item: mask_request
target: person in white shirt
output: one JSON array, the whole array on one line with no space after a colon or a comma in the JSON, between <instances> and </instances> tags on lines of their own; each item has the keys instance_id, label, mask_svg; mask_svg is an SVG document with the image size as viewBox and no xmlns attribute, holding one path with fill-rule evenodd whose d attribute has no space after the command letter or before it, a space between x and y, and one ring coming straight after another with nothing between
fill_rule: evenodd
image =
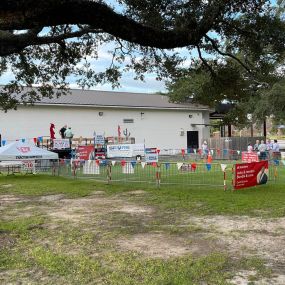
<instances>
[{"instance_id":1,"label":"person in white shirt","mask_svg":"<svg viewBox=\"0 0 285 285\"><path fill-rule=\"evenodd\" d=\"M275 152L279 152L279 145L276 139L275 139L272 147L272 151Z\"/></svg>"},{"instance_id":2,"label":"person in white shirt","mask_svg":"<svg viewBox=\"0 0 285 285\"><path fill-rule=\"evenodd\" d=\"M253 145L252 147L251 143L249 143L247 149L247 151L251 153L252 151L253 153Z\"/></svg>"},{"instance_id":3,"label":"person in white shirt","mask_svg":"<svg viewBox=\"0 0 285 285\"><path fill-rule=\"evenodd\" d=\"M261 160L265 160L266 158L266 151L267 147L263 140L261 140L261 142L258 147L258 151L261 153L259 155L260 159Z\"/></svg>"}]
</instances>

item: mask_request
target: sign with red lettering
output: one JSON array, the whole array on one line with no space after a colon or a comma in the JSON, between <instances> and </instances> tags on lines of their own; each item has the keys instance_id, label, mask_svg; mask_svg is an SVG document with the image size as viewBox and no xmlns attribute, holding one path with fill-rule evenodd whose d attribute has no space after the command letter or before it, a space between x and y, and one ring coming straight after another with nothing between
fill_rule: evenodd
<instances>
[{"instance_id":1,"label":"sign with red lettering","mask_svg":"<svg viewBox=\"0 0 285 285\"><path fill-rule=\"evenodd\" d=\"M92 160L96 159L93 157L95 157L94 152L94 147L93 145L89 145L87 146L78 146L77 151L77 155L78 159L83 160Z\"/></svg>"},{"instance_id":2,"label":"sign with red lettering","mask_svg":"<svg viewBox=\"0 0 285 285\"><path fill-rule=\"evenodd\" d=\"M258 156L258 154L254 152L242 152L242 162L246 162L249 163L253 162L257 162L259 161Z\"/></svg>"},{"instance_id":3,"label":"sign with red lettering","mask_svg":"<svg viewBox=\"0 0 285 285\"><path fill-rule=\"evenodd\" d=\"M235 170L234 189L238 189L255 186L257 185L266 184L268 179L268 161L259 161L261 162L256 162L240 164L236 164L235 166Z\"/></svg>"}]
</instances>

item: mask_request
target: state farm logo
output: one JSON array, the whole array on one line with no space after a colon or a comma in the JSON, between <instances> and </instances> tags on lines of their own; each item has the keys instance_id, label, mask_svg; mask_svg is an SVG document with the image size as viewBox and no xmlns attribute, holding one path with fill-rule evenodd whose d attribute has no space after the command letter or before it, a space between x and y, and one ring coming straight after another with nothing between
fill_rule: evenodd
<instances>
[{"instance_id":1,"label":"state farm logo","mask_svg":"<svg viewBox=\"0 0 285 285\"><path fill-rule=\"evenodd\" d=\"M30 152L30 147L19 147L17 148L21 153L25 153Z\"/></svg>"}]
</instances>

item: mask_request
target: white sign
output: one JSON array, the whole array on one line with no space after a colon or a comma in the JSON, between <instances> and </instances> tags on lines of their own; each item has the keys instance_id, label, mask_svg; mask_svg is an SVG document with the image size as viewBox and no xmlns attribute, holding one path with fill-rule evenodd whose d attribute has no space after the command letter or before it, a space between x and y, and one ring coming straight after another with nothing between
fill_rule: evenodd
<instances>
[{"instance_id":1,"label":"white sign","mask_svg":"<svg viewBox=\"0 0 285 285\"><path fill-rule=\"evenodd\" d=\"M145 156L145 161L148 162L158 162L158 154L156 153L146 153Z\"/></svg>"},{"instance_id":2,"label":"white sign","mask_svg":"<svg viewBox=\"0 0 285 285\"><path fill-rule=\"evenodd\" d=\"M94 142L95 144L104 145L105 144L105 140L104 135L96 134L94 138Z\"/></svg>"},{"instance_id":3,"label":"white sign","mask_svg":"<svg viewBox=\"0 0 285 285\"><path fill-rule=\"evenodd\" d=\"M53 142L53 149L66 149L70 148L70 140L68 139L54 139Z\"/></svg>"},{"instance_id":4,"label":"white sign","mask_svg":"<svg viewBox=\"0 0 285 285\"><path fill-rule=\"evenodd\" d=\"M133 153L132 145L130 144L121 144L119 145L107 145L107 157L110 158L117 158L132 157Z\"/></svg>"},{"instance_id":5,"label":"white sign","mask_svg":"<svg viewBox=\"0 0 285 285\"><path fill-rule=\"evenodd\" d=\"M144 144L132 144L133 154L133 156L139 155L144 156L145 152L145 148Z\"/></svg>"}]
</instances>

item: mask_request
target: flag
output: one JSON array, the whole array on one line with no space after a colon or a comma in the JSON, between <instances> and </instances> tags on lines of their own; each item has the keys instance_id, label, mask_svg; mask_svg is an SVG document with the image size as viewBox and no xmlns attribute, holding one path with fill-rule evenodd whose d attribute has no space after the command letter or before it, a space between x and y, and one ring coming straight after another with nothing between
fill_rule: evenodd
<instances>
[{"instance_id":1,"label":"flag","mask_svg":"<svg viewBox=\"0 0 285 285\"><path fill-rule=\"evenodd\" d=\"M143 169L144 169L144 168L146 164L146 162L141 162L141 165Z\"/></svg>"},{"instance_id":2,"label":"flag","mask_svg":"<svg viewBox=\"0 0 285 285\"><path fill-rule=\"evenodd\" d=\"M185 154L185 149L181 149L181 152L184 157Z\"/></svg>"},{"instance_id":3,"label":"flag","mask_svg":"<svg viewBox=\"0 0 285 285\"><path fill-rule=\"evenodd\" d=\"M39 142L43 143L41 142L43 142L43 137L38 137Z\"/></svg>"},{"instance_id":4,"label":"flag","mask_svg":"<svg viewBox=\"0 0 285 285\"><path fill-rule=\"evenodd\" d=\"M165 167L167 171L170 167L170 163L165 163Z\"/></svg>"},{"instance_id":5,"label":"flag","mask_svg":"<svg viewBox=\"0 0 285 285\"><path fill-rule=\"evenodd\" d=\"M5 146L6 144L6 140L2 140L2 146Z\"/></svg>"},{"instance_id":6,"label":"flag","mask_svg":"<svg viewBox=\"0 0 285 285\"><path fill-rule=\"evenodd\" d=\"M126 161L124 160L121 161L121 165L123 168L126 164Z\"/></svg>"},{"instance_id":7,"label":"flag","mask_svg":"<svg viewBox=\"0 0 285 285\"><path fill-rule=\"evenodd\" d=\"M95 161L98 166L99 166L100 162L97 158L96 161Z\"/></svg>"},{"instance_id":8,"label":"flag","mask_svg":"<svg viewBox=\"0 0 285 285\"><path fill-rule=\"evenodd\" d=\"M241 151L239 150L237 150L237 154L239 155Z\"/></svg>"},{"instance_id":9,"label":"flag","mask_svg":"<svg viewBox=\"0 0 285 285\"><path fill-rule=\"evenodd\" d=\"M224 149L223 152L224 155L227 155L228 154L228 150L226 149Z\"/></svg>"},{"instance_id":10,"label":"flag","mask_svg":"<svg viewBox=\"0 0 285 285\"><path fill-rule=\"evenodd\" d=\"M22 143L25 143L25 138L23 138L21 139Z\"/></svg>"},{"instance_id":11,"label":"flag","mask_svg":"<svg viewBox=\"0 0 285 285\"><path fill-rule=\"evenodd\" d=\"M116 161L111 161L113 167L114 165L115 167Z\"/></svg>"},{"instance_id":12,"label":"flag","mask_svg":"<svg viewBox=\"0 0 285 285\"><path fill-rule=\"evenodd\" d=\"M152 166L155 167L157 166L157 163L156 162L152 162Z\"/></svg>"},{"instance_id":13,"label":"flag","mask_svg":"<svg viewBox=\"0 0 285 285\"><path fill-rule=\"evenodd\" d=\"M118 134L119 139L121 136L121 128L119 124L118 126L118 130L117 128Z\"/></svg>"},{"instance_id":14,"label":"flag","mask_svg":"<svg viewBox=\"0 0 285 285\"><path fill-rule=\"evenodd\" d=\"M197 166L197 164L196 163L192 163L191 166L191 171L192 169L195 173Z\"/></svg>"},{"instance_id":15,"label":"flag","mask_svg":"<svg viewBox=\"0 0 285 285\"><path fill-rule=\"evenodd\" d=\"M214 154L214 150L212 148L210 151L212 155Z\"/></svg>"},{"instance_id":16,"label":"flag","mask_svg":"<svg viewBox=\"0 0 285 285\"><path fill-rule=\"evenodd\" d=\"M34 143L36 144L37 142L37 138L33 138Z\"/></svg>"},{"instance_id":17,"label":"flag","mask_svg":"<svg viewBox=\"0 0 285 285\"><path fill-rule=\"evenodd\" d=\"M136 163L136 161L131 161L131 164L133 168L135 167Z\"/></svg>"},{"instance_id":18,"label":"flag","mask_svg":"<svg viewBox=\"0 0 285 285\"><path fill-rule=\"evenodd\" d=\"M207 170L210 171L212 166L210 163L207 163L206 166Z\"/></svg>"},{"instance_id":19,"label":"flag","mask_svg":"<svg viewBox=\"0 0 285 285\"><path fill-rule=\"evenodd\" d=\"M193 149L193 150L196 155L197 150L195 149Z\"/></svg>"},{"instance_id":20,"label":"flag","mask_svg":"<svg viewBox=\"0 0 285 285\"><path fill-rule=\"evenodd\" d=\"M279 160L276 159L273 161L275 166L278 166L279 164Z\"/></svg>"},{"instance_id":21,"label":"flag","mask_svg":"<svg viewBox=\"0 0 285 285\"><path fill-rule=\"evenodd\" d=\"M158 155L160 153L160 149L159 149L156 150Z\"/></svg>"},{"instance_id":22,"label":"flag","mask_svg":"<svg viewBox=\"0 0 285 285\"><path fill-rule=\"evenodd\" d=\"M227 166L226 164L221 164L221 168L223 172L226 170Z\"/></svg>"},{"instance_id":23,"label":"flag","mask_svg":"<svg viewBox=\"0 0 285 285\"><path fill-rule=\"evenodd\" d=\"M220 155L221 151L222 150L218 149L216 150L218 155Z\"/></svg>"},{"instance_id":24,"label":"flag","mask_svg":"<svg viewBox=\"0 0 285 285\"><path fill-rule=\"evenodd\" d=\"M177 167L179 171L181 167L182 167L183 163L177 163Z\"/></svg>"}]
</instances>

